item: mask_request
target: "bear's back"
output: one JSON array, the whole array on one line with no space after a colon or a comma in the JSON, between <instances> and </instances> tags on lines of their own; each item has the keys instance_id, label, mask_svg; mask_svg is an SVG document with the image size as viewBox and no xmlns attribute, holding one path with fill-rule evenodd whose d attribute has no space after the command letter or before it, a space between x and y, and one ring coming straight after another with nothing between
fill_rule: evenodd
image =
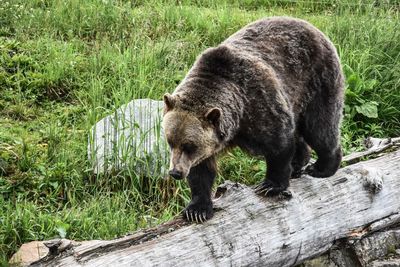
<instances>
[{"instance_id":1,"label":"bear's back","mask_svg":"<svg viewBox=\"0 0 400 267\"><path fill-rule=\"evenodd\" d=\"M296 75L305 75L304 71L320 63L327 57L333 59L337 59L335 48L325 35L311 24L303 20L285 17L273 17L259 20L246 26L225 40L222 44L234 49L245 55L253 56L263 61L274 68L278 73L289 73L291 76Z\"/></svg>"},{"instance_id":2,"label":"bear's back","mask_svg":"<svg viewBox=\"0 0 400 267\"><path fill-rule=\"evenodd\" d=\"M207 49L198 58L186 77L176 89L175 93L186 95L182 102L184 109L191 110L198 106L196 102L210 105L215 105L225 99L241 98L251 102L251 106L247 105L247 109L261 105L270 105L269 101L280 95L290 103L290 109L296 114L302 113L314 96L323 94L332 96L331 102L341 98L343 87L343 79L340 64L335 48L323 33L306 21L298 19L283 17L275 17L258 20L246 26L229 37L217 47Z\"/></svg>"},{"instance_id":3,"label":"bear's back","mask_svg":"<svg viewBox=\"0 0 400 267\"><path fill-rule=\"evenodd\" d=\"M259 20L252 23L246 26L226 39L220 46L227 46L239 56L247 58L258 64L263 64L272 69L280 83L285 94L290 100L294 106L295 112L301 112L313 96L317 91L324 90L343 90L343 79L341 71L340 62L335 48L329 39L319 30L311 24L303 20L294 18L284 17L273 17ZM327 82L331 84L337 83L337 86L328 88L324 85L326 77L332 80ZM328 92L329 95L337 95L340 99L341 92Z\"/></svg>"}]
</instances>

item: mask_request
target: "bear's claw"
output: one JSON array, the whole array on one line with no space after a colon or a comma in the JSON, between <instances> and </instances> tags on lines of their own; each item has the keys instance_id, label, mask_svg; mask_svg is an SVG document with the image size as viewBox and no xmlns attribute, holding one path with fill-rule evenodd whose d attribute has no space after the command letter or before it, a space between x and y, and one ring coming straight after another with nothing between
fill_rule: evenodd
<instances>
[{"instance_id":1,"label":"bear's claw","mask_svg":"<svg viewBox=\"0 0 400 267\"><path fill-rule=\"evenodd\" d=\"M292 194L291 191L287 190L285 190L279 193L279 198L285 199L289 199L292 198Z\"/></svg>"},{"instance_id":2,"label":"bear's claw","mask_svg":"<svg viewBox=\"0 0 400 267\"><path fill-rule=\"evenodd\" d=\"M206 212L205 211L201 213L196 211L190 211L186 210L184 215L185 219L186 219L191 222L202 223L206 221L207 220L206 216Z\"/></svg>"},{"instance_id":3,"label":"bear's claw","mask_svg":"<svg viewBox=\"0 0 400 267\"><path fill-rule=\"evenodd\" d=\"M263 186L265 185L262 184L258 185L255 189L255 193L258 194L264 194L266 197L270 191L274 189L271 187Z\"/></svg>"},{"instance_id":4,"label":"bear's claw","mask_svg":"<svg viewBox=\"0 0 400 267\"><path fill-rule=\"evenodd\" d=\"M206 221L211 218L212 218L213 215L212 204L208 205L200 204L194 204L192 203L188 205L188 206L183 212L183 218L190 222L202 223Z\"/></svg>"},{"instance_id":5,"label":"bear's claw","mask_svg":"<svg viewBox=\"0 0 400 267\"><path fill-rule=\"evenodd\" d=\"M292 197L292 193L286 188L282 186L277 186L275 185L271 182L267 180L268 181L264 181L255 187L255 193L260 195L269 196L278 196L281 198L290 198Z\"/></svg>"}]
</instances>

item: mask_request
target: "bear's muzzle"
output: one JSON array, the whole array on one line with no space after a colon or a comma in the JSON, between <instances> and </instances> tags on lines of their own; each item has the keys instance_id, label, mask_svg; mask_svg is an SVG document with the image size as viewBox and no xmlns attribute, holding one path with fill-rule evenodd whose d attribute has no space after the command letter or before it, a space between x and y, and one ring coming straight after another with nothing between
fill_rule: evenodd
<instances>
[{"instance_id":1,"label":"bear's muzzle","mask_svg":"<svg viewBox=\"0 0 400 267\"><path fill-rule=\"evenodd\" d=\"M183 178L182 172L175 169L173 169L169 171L169 175L175 179L180 180Z\"/></svg>"}]
</instances>

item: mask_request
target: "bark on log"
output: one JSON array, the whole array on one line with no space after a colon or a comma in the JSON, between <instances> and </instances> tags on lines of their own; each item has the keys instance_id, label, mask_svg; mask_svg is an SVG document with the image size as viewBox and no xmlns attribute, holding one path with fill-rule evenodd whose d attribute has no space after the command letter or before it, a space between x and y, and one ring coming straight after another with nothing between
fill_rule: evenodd
<instances>
[{"instance_id":1,"label":"bark on log","mask_svg":"<svg viewBox=\"0 0 400 267\"><path fill-rule=\"evenodd\" d=\"M227 182L218 188L214 202L216 212L214 218L203 224L188 224L180 218L153 229L143 230L119 239L107 241L94 241L76 242L59 253L53 247L53 254L35 263L35 266L47 265L58 266L275 266L294 266L326 252L341 240L357 240L373 232L398 224L400 220L400 152L398 148L393 151L378 158L354 164L341 169L332 177L324 179L314 178L306 175L291 181L290 189L293 195L292 199L267 198L256 195L252 188L237 183Z\"/></svg>"}]
</instances>

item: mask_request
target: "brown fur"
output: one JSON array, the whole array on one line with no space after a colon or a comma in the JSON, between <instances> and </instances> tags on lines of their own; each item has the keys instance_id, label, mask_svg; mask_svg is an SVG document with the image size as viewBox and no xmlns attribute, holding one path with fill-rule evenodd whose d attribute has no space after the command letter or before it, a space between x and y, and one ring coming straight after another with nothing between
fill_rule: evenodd
<instances>
[{"instance_id":1,"label":"brown fur","mask_svg":"<svg viewBox=\"0 0 400 267\"><path fill-rule=\"evenodd\" d=\"M260 192L271 195L285 191L289 184L289 177L298 175L302 167L308 162L310 156L309 146L316 151L319 160L307 171L312 175L319 177L326 177L335 173L341 160L341 151L339 141L339 131L343 102L343 76L336 50L330 41L317 29L303 20L281 17L260 20L248 25L230 37L217 47L208 49L198 57L194 65L172 95L166 94L164 98L165 105L164 130L172 150L171 163L171 175L178 178L188 177L192 192L192 201L185 211L190 215L207 213L206 219L212 217L212 211L205 203L212 203L208 195L198 191L199 186L208 192L207 186L211 186L216 172L214 155L229 146L238 146L252 154L265 157L268 167L265 181L260 186ZM195 174L191 175L193 168L196 168Z\"/></svg>"}]
</instances>

